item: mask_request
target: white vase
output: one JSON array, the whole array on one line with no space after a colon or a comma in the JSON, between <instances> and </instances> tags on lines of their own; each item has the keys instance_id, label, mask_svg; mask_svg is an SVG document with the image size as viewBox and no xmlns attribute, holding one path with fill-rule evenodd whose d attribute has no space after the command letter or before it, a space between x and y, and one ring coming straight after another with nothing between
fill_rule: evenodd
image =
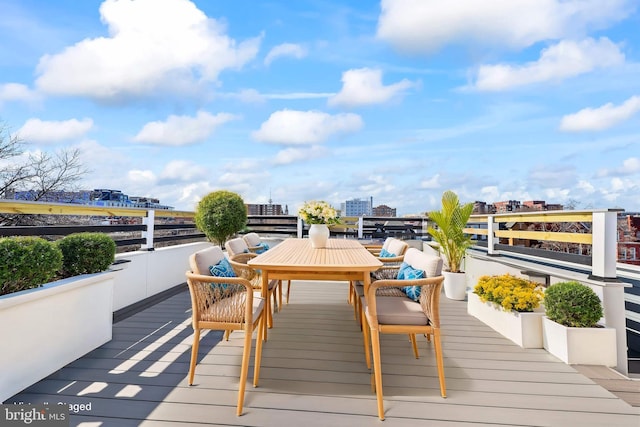
<instances>
[{"instance_id":1,"label":"white vase","mask_svg":"<svg viewBox=\"0 0 640 427\"><path fill-rule=\"evenodd\" d=\"M324 224L311 224L309 231L309 238L311 242L312 248L323 248L327 247L327 242L330 234L328 226Z\"/></svg>"}]
</instances>

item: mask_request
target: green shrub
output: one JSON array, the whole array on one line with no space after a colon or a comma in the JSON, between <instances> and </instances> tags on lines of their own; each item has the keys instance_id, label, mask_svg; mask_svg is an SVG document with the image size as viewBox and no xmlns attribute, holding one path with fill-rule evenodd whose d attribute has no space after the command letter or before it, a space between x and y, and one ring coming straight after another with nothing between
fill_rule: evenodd
<instances>
[{"instance_id":1,"label":"green shrub","mask_svg":"<svg viewBox=\"0 0 640 427\"><path fill-rule=\"evenodd\" d=\"M0 239L0 295L16 292L41 286L55 278L62 265L62 253L56 245L39 237L10 237Z\"/></svg>"},{"instance_id":2,"label":"green shrub","mask_svg":"<svg viewBox=\"0 0 640 427\"><path fill-rule=\"evenodd\" d=\"M514 310L520 312L530 312L539 306L544 294L539 284L528 280L507 274L498 276L483 276L479 278L478 282L474 288L474 293L478 295L483 302L492 302L501 306L508 311Z\"/></svg>"},{"instance_id":3,"label":"green shrub","mask_svg":"<svg viewBox=\"0 0 640 427\"><path fill-rule=\"evenodd\" d=\"M69 277L84 274L89 274L104 271L112 264L115 258L116 245L112 238L103 233L92 233L86 232L68 235L56 242L62 253L63 257L62 277Z\"/></svg>"},{"instance_id":4,"label":"green shrub","mask_svg":"<svg viewBox=\"0 0 640 427\"><path fill-rule=\"evenodd\" d=\"M598 321L603 315L602 305L600 299L592 289L585 285L575 281L557 283L547 288L544 299L546 315L550 320L568 327L595 327Z\"/></svg>"},{"instance_id":5,"label":"green shrub","mask_svg":"<svg viewBox=\"0 0 640 427\"><path fill-rule=\"evenodd\" d=\"M195 214L195 222L197 227L206 235L209 240L222 246L230 238L245 227L247 222L247 210L243 200L238 194L231 192L222 190L209 193L198 203Z\"/></svg>"}]
</instances>

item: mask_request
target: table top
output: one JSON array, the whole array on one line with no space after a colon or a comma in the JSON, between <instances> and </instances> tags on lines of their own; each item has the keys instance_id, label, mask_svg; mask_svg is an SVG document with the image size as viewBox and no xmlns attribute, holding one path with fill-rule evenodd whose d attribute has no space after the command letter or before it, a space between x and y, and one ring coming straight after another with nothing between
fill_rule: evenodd
<instances>
[{"instance_id":1,"label":"table top","mask_svg":"<svg viewBox=\"0 0 640 427\"><path fill-rule=\"evenodd\" d=\"M248 265L257 269L282 270L294 268L301 271L373 271L382 266L381 262L374 256L358 241L347 239L328 239L327 248L313 248L309 239L289 238L249 261Z\"/></svg>"}]
</instances>

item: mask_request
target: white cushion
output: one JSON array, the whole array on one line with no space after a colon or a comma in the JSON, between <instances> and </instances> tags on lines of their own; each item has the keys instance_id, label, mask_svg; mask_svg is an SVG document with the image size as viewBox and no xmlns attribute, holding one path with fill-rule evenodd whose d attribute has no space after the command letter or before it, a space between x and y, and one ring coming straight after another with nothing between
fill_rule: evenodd
<instances>
[{"instance_id":1,"label":"white cushion","mask_svg":"<svg viewBox=\"0 0 640 427\"><path fill-rule=\"evenodd\" d=\"M211 265L215 265L225 257L223 252L219 246L213 246L201 250L191 255L190 260L190 266L193 273L204 275L211 275L210 270Z\"/></svg>"},{"instance_id":2,"label":"white cushion","mask_svg":"<svg viewBox=\"0 0 640 427\"><path fill-rule=\"evenodd\" d=\"M415 248L409 248L405 254L404 258L404 262L416 269L425 271L425 277L432 277L441 275L443 263L442 259L439 257L427 254Z\"/></svg>"},{"instance_id":3,"label":"white cushion","mask_svg":"<svg viewBox=\"0 0 640 427\"><path fill-rule=\"evenodd\" d=\"M252 232L243 236L243 238L249 247L253 247L257 246L261 243L262 243L261 239L257 233L253 232Z\"/></svg>"},{"instance_id":4,"label":"white cushion","mask_svg":"<svg viewBox=\"0 0 640 427\"><path fill-rule=\"evenodd\" d=\"M230 255L234 255L248 252L248 248L247 244L243 238L235 238L226 242L225 246L229 254Z\"/></svg>"},{"instance_id":5,"label":"white cushion","mask_svg":"<svg viewBox=\"0 0 640 427\"><path fill-rule=\"evenodd\" d=\"M389 243L387 248L385 249L389 252L395 255L395 256L399 256L403 255L408 247L408 244L404 241L393 238Z\"/></svg>"}]
</instances>

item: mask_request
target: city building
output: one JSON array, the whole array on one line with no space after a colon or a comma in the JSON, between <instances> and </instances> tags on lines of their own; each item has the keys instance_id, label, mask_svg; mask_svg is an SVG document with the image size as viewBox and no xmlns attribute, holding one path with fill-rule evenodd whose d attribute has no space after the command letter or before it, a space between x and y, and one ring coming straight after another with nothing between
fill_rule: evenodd
<instances>
[{"instance_id":1,"label":"city building","mask_svg":"<svg viewBox=\"0 0 640 427\"><path fill-rule=\"evenodd\" d=\"M151 209L173 210L172 206L160 204L159 199L148 197L128 196L119 190L103 189L93 189L95 190L63 191L50 191L40 195L35 191L7 191L7 199L30 201L38 201L42 202L79 204L99 206L107 206L131 208L131 207Z\"/></svg>"},{"instance_id":2,"label":"city building","mask_svg":"<svg viewBox=\"0 0 640 427\"><path fill-rule=\"evenodd\" d=\"M342 206L341 210L344 214L345 217L350 217L373 216L373 198L371 197L368 199L363 199L355 198L351 200L347 200Z\"/></svg>"},{"instance_id":3,"label":"city building","mask_svg":"<svg viewBox=\"0 0 640 427\"><path fill-rule=\"evenodd\" d=\"M380 205L378 206L373 208L373 216L376 217L395 217L397 216L397 212L396 208L392 208L386 205Z\"/></svg>"},{"instance_id":4,"label":"city building","mask_svg":"<svg viewBox=\"0 0 640 427\"><path fill-rule=\"evenodd\" d=\"M267 216L288 215L288 206L283 207L281 204L274 204L270 201L266 204L246 204L247 208L248 215L263 216Z\"/></svg>"}]
</instances>

